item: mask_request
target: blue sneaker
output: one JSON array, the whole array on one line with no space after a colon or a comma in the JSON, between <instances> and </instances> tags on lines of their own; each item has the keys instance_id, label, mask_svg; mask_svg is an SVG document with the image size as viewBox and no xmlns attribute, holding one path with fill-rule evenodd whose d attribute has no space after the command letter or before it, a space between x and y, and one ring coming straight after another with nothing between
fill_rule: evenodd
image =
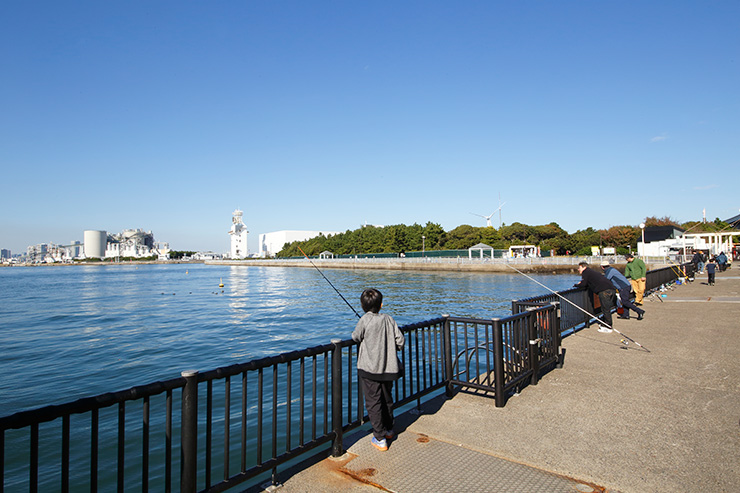
<instances>
[{"instance_id":1,"label":"blue sneaker","mask_svg":"<svg viewBox=\"0 0 740 493\"><path fill-rule=\"evenodd\" d=\"M372 445L376 447L377 449L381 451L385 451L388 449L386 440L384 439L379 440L374 437L372 437L371 441Z\"/></svg>"},{"instance_id":2,"label":"blue sneaker","mask_svg":"<svg viewBox=\"0 0 740 493\"><path fill-rule=\"evenodd\" d=\"M393 430L390 430L386 432L385 437L386 440L392 440L395 438L395 434Z\"/></svg>"}]
</instances>

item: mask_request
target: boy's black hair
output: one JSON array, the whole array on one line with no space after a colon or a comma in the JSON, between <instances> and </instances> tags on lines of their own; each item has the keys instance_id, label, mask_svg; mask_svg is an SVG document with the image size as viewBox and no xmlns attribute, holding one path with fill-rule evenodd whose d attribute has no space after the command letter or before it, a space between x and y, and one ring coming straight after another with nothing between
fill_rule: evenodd
<instances>
[{"instance_id":1,"label":"boy's black hair","mask_svg":"<svg viewBox=\"0 0 740 493\"><path fill-rule=\"evenodd\" d=\"M363 291L361 298L361 306L365 312L369 312L378 313L381 308L383 297L382 293L379 290L372 288Z\"/></svg>"}]
</instances>

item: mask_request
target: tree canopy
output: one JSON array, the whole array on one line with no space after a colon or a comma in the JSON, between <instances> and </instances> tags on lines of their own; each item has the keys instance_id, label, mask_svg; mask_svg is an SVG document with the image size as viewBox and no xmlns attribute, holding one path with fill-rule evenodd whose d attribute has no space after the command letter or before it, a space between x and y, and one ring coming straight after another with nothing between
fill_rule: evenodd
<instances>
[{"instance_id":1,"label":"tree canopy","mask_svg":"<svg viewBox=\"0 0 740 493\"><path fill-rule=\"evenodd\" d=\"M497 228L491 226L479 227L463 224L447 232L438 223L428 222L423 226L415 223L409 226L400 224L382 227L366 226L327 237L323 234L305 241L287 243L276 256L281 257L302 256L299 247L308 255L315 256L327 250L337 255L352 255L394 253L427 250L465 250L478 243L484 243L496 249L507 249L511 246L525 244L539 246L542 251L551 251L557 255L569 254L590 255L592 246L614 247L618 253L623 254L635 249L641 235L640 226L620 225L598 230L590 227L570 234L554 222L533 226L517 222ZM681 224L669 217L654 217L646 217L644 222L647 227L671 225L692 232L710 232L726 229L730 226L718 219L712 222L689 222Z\"/></svg>"}]
</instances>

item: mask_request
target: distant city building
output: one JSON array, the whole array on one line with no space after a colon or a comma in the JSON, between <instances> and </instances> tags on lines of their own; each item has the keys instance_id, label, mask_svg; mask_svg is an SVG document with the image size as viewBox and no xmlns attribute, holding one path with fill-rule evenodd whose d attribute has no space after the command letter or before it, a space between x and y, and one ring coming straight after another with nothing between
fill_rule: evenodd
<instances>
[{"instance_id":1,"label":"distant city building","mask_svg":"<svg viewBox=\"0 0 740 493\"><path fill-rule=\"evenodd\" d=\"M78 258L81 256L83 248L81 242L77 240L72 240L71 244L68 248L69 253L72 258Z\"/></svg>"},{"instance_id":2,"label":"distant city building","mask_svg":"<svg viewBox=\"0 0 740 493\"><path fill-rule=\"evenodd\" d=\"M242 218L244 213L241 210L237 209L233 212L232 225L229 234L231 237L231 242L230 257L233 259L245 259L248 255L248 249L247 242L248 232Z\"/></svg>"},{"instance_id":3,"label":"distant city building","mask_svg":"<svg viewBox=\"0 0 740 493\"><path fill-rule=\"evenodd\" d=\"M12 250L6 249L0 249L0 259L10 259L12 258L11 251Z\"/></svg>"},{"instance_id":4,"label":"distant city building","mask_svg":"<svg viewBox=\"0 0 740 493\"><path fill-rule=\"evenodd\" d=\"M218 260L223 258L222 254L215 253L211 251L204 252L198 252L194 253L190 259L195 260L201 261L206 260Z\"/></svg>"},{"instance_id":5,"label":"distant city building","mask_svg":"<svg viewBox=\"0 0 740 493\"><path fill-rule=\"evenodd\" d=\"M49 245L45 243L41 244L33 245L27 247L27 257L29 261L36 262L43 262L45 257L48 252Z\"/></svg>"},{"instance_id":6,"label":"distant city building","mask_svg":"<svg viewBox=\"0 0 740 493\"><path fill-rule=\"evenodd\" d=\"M329 236L338 234L338 232L302 231L285 230L261 234L259 236L259 256L263 258L275 256L278 252L282 250L285 244L297 241L305 241L320 235Z\"/></svg>"},{"instance_id":7,"label":"distant city building","mask_svg":"<svg viewBox=\"0 0 740 493\"><path fill-rule=\"evenodd\" d=\"M60 245L53 243L44 243L35 245L28 246L25 259L27 262L38 263L71 262L73 257L71 253L69 245Z\"/></svg>"},{"instance_id":8,"label":"distant city building","mask_svg":"<svg viewBox=\"0 0 740 493\"><path fill-rule=\"evenodd\" d=\"M83 242L76 240L71 241L69 245L60 245L52 243L46 243L28 246L25 261L35 263L70 262L74 259L95 258L111 258L130 257L134 258L151 257L156 257L160 260L167 259L170 251L168 243L156 243L153 234L139 229L128 229L118 234L109 234L103 230L85 230L83 234ZM9 259L11 253L7 251Z\"/></svg>"},{"instance_id":9,"label":"distant city building","mask_svg":"<svg viewBox=\"0 0 740 493\"><path fill-rule=\"evenodd\" d=\"M130 257L137 258L157 256L159 258L167 258L169 251L169 247L168 243L159 243L155 242L154 236L151 231L145 232L141 229L127 229L120 233L112 235L108 233L106 243L105 258Z\"/></svg>"}]
</instances>

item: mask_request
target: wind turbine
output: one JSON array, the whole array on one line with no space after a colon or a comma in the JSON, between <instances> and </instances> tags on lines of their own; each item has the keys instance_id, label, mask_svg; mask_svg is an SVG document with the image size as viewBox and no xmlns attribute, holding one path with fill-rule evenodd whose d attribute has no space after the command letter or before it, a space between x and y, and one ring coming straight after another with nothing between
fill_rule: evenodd
<instances>
[{"instance_id":1,"label":"wind turbine","mask_svg":"<svg viewBox=\"0 0 740 493\"><path fill-rule=\"evenodd\" d=\"M474 213L470 213L477 216L482 217L486 219L487 226L490 227L492 226L491 221L491 217L496 213L494 212L487 216L482 215Z\"/></svg>"},{"instance_id":2,"label":"wind turbine","mask_svg":"<svg viewBox=\"0 0 740 493\"><path fill-rule=\"evenodd\" d=\"M487 216L474 213L470 213L472 214L483 218L486 219L486 226L488 227L492 227L491 218L496 212L500 212L502 207L506 203L502 203L496 210L489 215L487 215Z\"/></svg>"}]
</instances>

